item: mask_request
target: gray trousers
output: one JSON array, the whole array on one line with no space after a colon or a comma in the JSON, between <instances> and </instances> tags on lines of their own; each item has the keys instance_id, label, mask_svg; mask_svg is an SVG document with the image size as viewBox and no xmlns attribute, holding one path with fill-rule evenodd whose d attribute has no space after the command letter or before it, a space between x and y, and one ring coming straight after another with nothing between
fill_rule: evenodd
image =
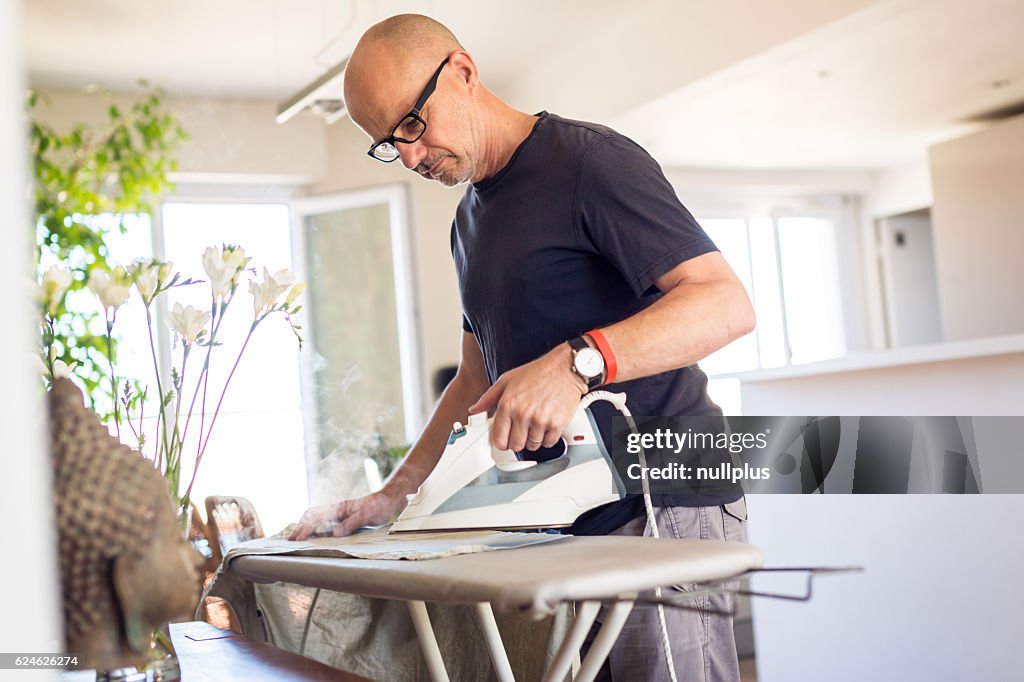
<instances>
[{"instance_id":1,"label":"gray trousers","mask_svg":"<svg viewBox=\"0 0 1024 682\"><path fill-rule=\"evenodd\" d=\"M740 682L739 671L732 617L696 610L665 607L665 619L678 682ZM656 606L636 604L596 679L603 682L643 681L658 682L670 680L666 662ZM745 542L746 498L729 504L709 507L668 507L655 509L659 536L665 538L697 538ZM701 609L732 611L735 599L730 595L717 595L691 600L692 604ZM652 536L645 514L614 531L613 535ZM605 613L603 608L582 647L583 656L590 646ZM668 587L663 593L670 597L672 590L693 590L695 584Z\"/></svg>"}]
</instances>

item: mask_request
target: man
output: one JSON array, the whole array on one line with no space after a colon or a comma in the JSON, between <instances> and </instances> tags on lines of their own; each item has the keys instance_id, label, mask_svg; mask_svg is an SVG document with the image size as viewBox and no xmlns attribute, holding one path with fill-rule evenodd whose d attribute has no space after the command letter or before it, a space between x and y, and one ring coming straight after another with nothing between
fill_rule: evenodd
<instances>
[{"instance_id":1,"label":"man","mask_svg":"<svg viewBox=\"0 0 1024 682\"><path fill-rule=\"evenodd\" d=\"M532 451L556 444L586 392L601 384L626 393L635 415L721 414L706 395L706 378L694 363L754 328L753 312L744 289L712 243L675 196L657 163L633 142L603 126L513 110L483 85L473 59L444 26L424 16L400 15L377 24L364 34L351 56L345 76L345 102L352 120L374 141L368 154L380 161L400 160L410 170L450 187L469 183L452 226L452 246L464 311L460 367L406 460L378 493L307 512L291 537L303 540L324 517L334 520L336 536L391 520L435 466L454 421L466 421L467 413L494 412L491 441L495 448ZM666 613L676 671L683 680L739 680L730 618L670 608ZM658 496L657 522L660 536L741 540L746 512L740 489L693 497ZM612 679L661 679L666 672L655 609L635 608L606 665ZM640 498L633 498L587 513L572 529L577 533L650 535ZM610 434L610 416L604 413L597 418L606 442Z\"/></svg>"}]
</instances>

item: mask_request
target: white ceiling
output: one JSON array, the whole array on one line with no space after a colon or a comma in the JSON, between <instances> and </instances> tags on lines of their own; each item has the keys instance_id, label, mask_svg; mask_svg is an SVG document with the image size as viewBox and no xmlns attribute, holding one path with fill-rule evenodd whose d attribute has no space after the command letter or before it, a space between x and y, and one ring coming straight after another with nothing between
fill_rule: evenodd
<instances>
[{"instance_id":1,"label":"white ceiling","mask_svg":"<svg viewBox=\"0 0 1024 682\"><path fill-rule=\"evenodd\" d=\"M779 43L752 51L724 27L758 18L746 0L645 0L520 0L504 4L456 0L214 0L183 0L161 3L126 0L26 0L24 42L31 83L36 87L63 88L99 83L116 90L131 89L141 76L174 94L285 99L349 53L362 30L386 16L408 10L429 14L450 26L475 56L491 88L514 93L514 102L546 102L551 91L536 87L537 80L566 78L566 63L579 72L578 88L606 87L613 94L624 78L643 80L645 97L610 118L594 110L595 116L638 139L665 165L712 168L877 168L921 156L929 144L970 130L964 118L1024 100L1024 1L1011 0L774 0L770 7L782 23L790 12L789 33L778 31ZM684 42L692 46L700 24L714 28L715 61L680 78L679 59L687 59ZM676 65L665 58L665 44L623 27L639 16L648 27L661 21L681 37ZM626 70L610 72L573 53L574 45L591 46L626 63ZM574 107L561 99L558 112L586 118L588 106ZM572 78L557 85L571 95ZM694 22L679 20L684 11Z\"/></svg>"},{"instance_id":2,"label":"white ceiling","mask_svg":"<svg viewBox=\"0 0 1024 682\"><path fill-rule=\"evenodd\" d=\"M534 62L565 45L568 25L573 31L588 32L609 24L622 9L615 0L517 0L510 6L466 0L179 0L161 2L120 0L25 0L25 46L31 82L37 87L66 88L98 83L115 90L134 89L142 76L173 94L285 99L351 53L360 35L372 24L396 13L415 12L432 16L449 26L470 50L495 87L514 76L528 62ZM650 4L651 0L633 0L632 7Z\"/></svg>"},{"instance_id":3,"label":"white ceiling","mask_svg":"<svg viewBox=\"0 0 1024 682\"><path fill-rule=\"evenodd\" d=\"M710 75L672 93L642 105L613 122L618 128L644 144L665 165L733 168L878 168L920 157L930 144L961 135L977 126L968 122L971 117L1024 101L1024 3L1019 0L900 0L880 3Z\"/></svg>"}]
</instances>

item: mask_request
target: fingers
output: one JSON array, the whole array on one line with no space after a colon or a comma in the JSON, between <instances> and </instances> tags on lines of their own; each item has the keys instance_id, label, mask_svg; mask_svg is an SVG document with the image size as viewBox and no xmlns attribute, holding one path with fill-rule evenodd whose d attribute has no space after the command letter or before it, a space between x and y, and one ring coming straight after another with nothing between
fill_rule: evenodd
<instances>
[{"instance_id":1,"label":"fingers","mask_svg":"<svg viewBox=\"0 0 1024 682\"><path fill-rule=\"evenodd\" d=\"M486 410L493 413L490 437L492 446L500 450L537 451L542 445L549 446L556 444L579 404L582 392L577 383L578 379L569 371L567 361L561 349L556 348L538 359L502 374L491 388L486 391L474 405L469 408L471 414Z\"/></svg>"},{"instance_id":2,"label":"fingers","mask_svg":"<svg viewBox=\"0 0 1024 682\"><path fill-rule=\"evenodd\" d=\"M354 534L364 527L377 525L384 520L378 517L385 513L381 506L381 498L370 496L349 501L346 507L344 517L340 516L332 531L333 537L341 537Z\"/></svg>"},{"instance_id":3,"label":"fingers","mask_svg":"<svg viewBox=\"0 0 1024 682\"><path fill-rule=\"evenodd\" d=\"M553 415L545 411L535 412L508 407L502 404L497 408L491 428L491 443L496 449L516 451L536 451L542 446L549 447L557 443L569 421L569 417L564 418Z\"/></svg>"},{"instance_id":4,"label":"fingers","mask_svg":"<svg viewBox=\"0 0 1024 682\"><path fill-rule=\"evenodd\" d=\"M386 494L382 491L359 498L341 501L336 504L309 508L288 535L288 540L301 541L313 536L332 535L336 537L351 535L366 526L376 526L389 520L404 504L404 495Z\"/></svg>"},{"instance_id":5,"label":"fingers","mask_svg":"<svg viewBox=\"0 0 1024 682\"><path fill-rule=\"evenodd\" d=\"M527 434L525 448L530 451L535 451L545 444L546 434L547 432L542 428L531 424Z\"/></svg>"},{"instance_id":6,"label":"fingers","mask_svg":"<svg viewBox=\"0 0 1024 682\"><path fill-rule=\"evenodd\" d=\"M299 523L292 530L288 538L291 541L302 541L307 539L312 533L314 529L314 525Z\"/></svg>"},{"instance_id":7,"label":"fingers","mask_svg":"<svg viewBox=\"0 0 1024 682\"><path fill-rule=\"evenodd\" d=\"M492 446L500 450L509 450L509 438L512 421L507 408L499 407L492 422L490 432L490 437Z\"/></svg>"},{"instance_id":8,"label":"fingers","mask_svg":"<svg viewBox=\"0 0 1024 682\"><path fill-rule=\"evenodd\" d=\"M523 415L516 415L511 421L509 432L507 449L515 451L521 451L527 448L527 439L531 423L530 418Z\"/></svg>"},{"instance_id":9,"label":"fingers","mask_svg":"<svg viewBox=\"0 0 1024 682\"><path fill-rule=\"evenodd\" d=\"M332 532L334 537L341 537L351 535L364 526L368 525L363 518L363 514L355 513L344 520L340 523L336 524Z\"/></svg>"},{"instance_id":10,"label":"fingers","mask_svg":"<svg viewBox=\"0 0 1024 682\"><path fill-rule=\"evenodd\" d=\"M335 504L312 507L305 512L290 533L288 539L292 541L303 541L316 534L324 535L328 525L344 518L350 513L350 506L351 500L346 500Z\"/></svg>"},{"instance_id":11,"label":"fingers","mask_svg":"<svg viewBox=\"0 0 1024 682\"><path fill-rule=\"evenodd\" d=\"M543 447L548 448L552 447L557 444L562 437L564 429L554 428L549 428L544 432L542 440L543 442Z\"/></svg>"},{"instance_id":12,"label":"fingers","mask_svg":"<svg viewBox=\"0 0 1024 682\"><path fill-rule=\"evenodd\" d=\"M488 412L497 406L501 398L504 391L505 383L500 377L478 400L478 401L468 408L469 414L476 414L482 412Z\"/></svg>"}]
</instances>

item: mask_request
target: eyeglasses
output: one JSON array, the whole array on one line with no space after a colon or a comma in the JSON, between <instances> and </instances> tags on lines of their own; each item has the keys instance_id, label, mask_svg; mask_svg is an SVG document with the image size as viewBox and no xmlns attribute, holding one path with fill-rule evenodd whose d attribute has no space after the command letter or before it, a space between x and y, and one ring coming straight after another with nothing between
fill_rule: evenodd
<instances>
[{"instance_id":1,"label":"eyeglasses","mask_svg":"<svg viewBox=\"0 0 1024 682\"><path fill-rule=\"evenodd\" d=\"M435 90L440 73L450 59L446 57L438 67L417 100L411 111L403 117L386 138L372 144L367 154L373 158L386 163L392 162L399 158L399 152L395 145L396 142L407 143L414 143L424 134L427 124L420 116L420 112L430 96Z\"/></svg>"}]
</instances>

